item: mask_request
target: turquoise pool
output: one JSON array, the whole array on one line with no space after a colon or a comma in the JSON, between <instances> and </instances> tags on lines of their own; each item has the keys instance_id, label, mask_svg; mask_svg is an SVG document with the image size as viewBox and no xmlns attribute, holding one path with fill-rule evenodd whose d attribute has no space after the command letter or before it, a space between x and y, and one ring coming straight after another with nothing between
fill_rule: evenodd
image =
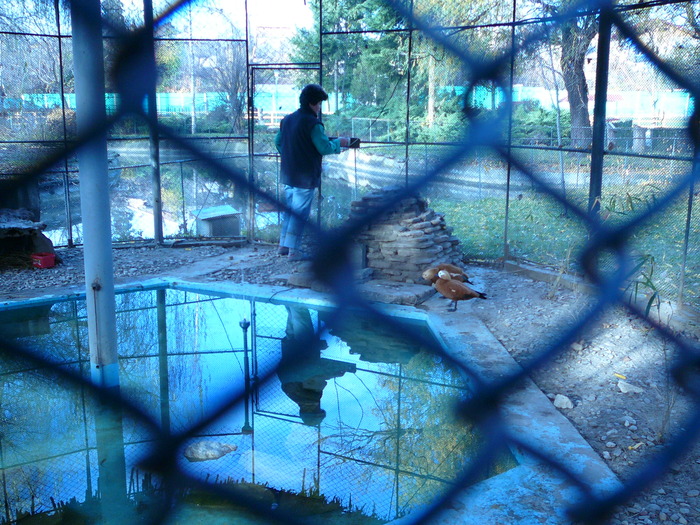
<instances>
[{"instance_id":1,"label":"turquoise pool","mask_svg":"<svg viewBox=\"0 0 700 525\"><path fill-rule=\"evenodd\" d=\"M361 314L346 315L334 323L334 309L169 288L136 290L116 295L120 393L133 409L116 410L98 403L89 388L58 373L64 370L88 380L89 364L85 303L80 299L55 298L0 310L0 335L11 344L29 348L54 364L49 367L4 351L2 362L2 405L3 431L0 441L4 523L14 522L24 514L71 512L98 518L98 522L145 523L168 514L168 523L227 522L235 514L239 523L265 523L263 516L281 513L302 517L307 522L385 523L423 506L448 489L482 442L466 422L455 419L455 405L470 394L462 375L429 349L434 343L428 330L414 321L402 321L403 331L396 332ZM151 456L163 447L162 434L187 437L164 460L178 484L165 483L160 463L153 473ZM260 513L251 515L238 506L224 503L220 496L233 491L233 497L254 503ZM484 477L504 472L517 464L509 455L491 467ZM172 500L164 499L165 487L173 488ZM202 426L198 423L220 411L219 416ZM117 518L109 509L121 509Z\"/></svg>"}]
</instances>

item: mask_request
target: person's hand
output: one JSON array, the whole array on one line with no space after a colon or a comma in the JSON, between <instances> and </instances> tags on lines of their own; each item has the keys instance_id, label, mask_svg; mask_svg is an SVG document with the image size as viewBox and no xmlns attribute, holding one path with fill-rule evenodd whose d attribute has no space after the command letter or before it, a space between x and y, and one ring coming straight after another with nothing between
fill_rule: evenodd
<instances>
[{"instance_id":1,"label":"person's hand","mask_svg":"<svg viewBox=\"0 0 700 525\"><path fill-rule=\"evenodd\" d=\"M349 137L339 137L340 145L342 147L347 148L350 146L351 140Z\"/></svg>"}]
</instances>

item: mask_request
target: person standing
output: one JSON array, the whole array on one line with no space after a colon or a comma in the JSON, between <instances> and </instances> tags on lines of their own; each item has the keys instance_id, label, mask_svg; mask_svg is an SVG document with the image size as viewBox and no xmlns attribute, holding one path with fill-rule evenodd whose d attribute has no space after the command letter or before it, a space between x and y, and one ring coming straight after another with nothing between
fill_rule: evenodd
<instances>
[{"instance_id":1,"label":"person standing","mask_svg":"<svg viewBox=\"0 0 700 525\"><path fill-rule=\"evenodd\" d=\"M298 110L284 117L280 123L280 128L275 138L275 145L281 157L281 180L284 185L285 203L294 213L284 210L278 253L282 255L288 255L290 260L301 260L303 256L301 249L302 234L309 216L315 190L320 185L322 156L332 154L337 154L350 145L350 138L344 137L329 139L319 118L322 102L328 100L328 95L319 84L308 84L302 90L299 97L300 106Z\"/></svg>"}]
</instances>

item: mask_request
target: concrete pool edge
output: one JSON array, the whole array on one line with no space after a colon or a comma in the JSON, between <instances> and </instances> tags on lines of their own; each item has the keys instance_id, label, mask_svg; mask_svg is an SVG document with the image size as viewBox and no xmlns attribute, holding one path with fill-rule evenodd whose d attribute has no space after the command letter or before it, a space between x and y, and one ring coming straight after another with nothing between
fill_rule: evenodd
<instances>
[{"instance_id":1,"label":"concrete pool edge","mask_svg":"<svg viewBox=\"0 0 700 525\"><path fill-rule=\"evenodd\" d=\"M505 524L509 525L539 523L555 525L570 523L565 511L580 499L582 493L572 482L537 458L512 445L511 450L519 462L519 466L464 490L429 522L437 524ZM617 478L572 425L531 380L526 380L508 396L499 410L507 432L564 466L595 496L603 497L621 486ZM372 306L390 315L409 320L425 322L450 356L487 383L519 370L519 366L481 321L466 314L447 319L430 311L429 307L418 307L373 302ZM197 293L245 298L272 303L303 303L309 307L332 308L337 306L332 295L303 288L222 282L195 282L174 278L161 277L114 287L117 293L155 289L166 287ZM29 299L7 300L0 303L0 308L14 308L48 301L82 299L86 293L67 288L63 293L54 293ZM413 523L420 513L418 509L412 514L390 522L394 525Z\"/></svg>"},{"instance_id":2,"label":"concrete pool edge","mask_svg":"<svg viewBox=\"0 0 700 525\"><path fill-rule=\"evenodd\" d=\"M510 448L521 466L467 488L453 503L453 508L442 512L432 523L439 524L483 524L487 523L528 524L533 523L554 525L571 523L566 511L581 500L582 492L573 482L538 458L511 444ZM622 486L617 477L565 416L561 414L534 382L528 378L506 397L500 408L500 415L508 433L562 466L579 480L593 496L601 498L611 494ZM479 319L467 315L447 321L433 314L428 314L428 322L433 332L450 355L487 383L494 382L519 370L519 366L506 350ZM396 520L395 525L411 522L410 518L406 521Z\"/></svg>"}]
</instances>

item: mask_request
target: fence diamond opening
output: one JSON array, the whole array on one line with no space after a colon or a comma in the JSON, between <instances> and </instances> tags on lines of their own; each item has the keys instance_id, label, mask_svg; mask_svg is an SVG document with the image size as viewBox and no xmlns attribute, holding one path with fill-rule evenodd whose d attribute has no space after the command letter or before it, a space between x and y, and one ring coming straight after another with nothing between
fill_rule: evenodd
<instances>
[{"instance_id":1,"label":"fence diamond opening","mask_svg":"<svg viewBox=\"0 0 700 525\"><path fill-rule=\"evenodd\" d=\"M208 208L229 205L241 215L241 235L252 241L276 241L281 211L278 156L273 141L281 117L297 108L299 87L308 82L321 82L331 96L322 111L327 134L360 137L363 148L327 161L313 223L323 268L343 268L333 258L374 215L354 224L346 221L350 203L369 190L395 184L405 189L387 208L408 194L421 193L454 229L470 261L524 261L587 277L599 286L598 312L613 304L625 304L642 316L665 301L699 308L700 265L695 181L698 171L698 67L700 63L700 10L696 2L680 0L630 1L461 1L438 3L427 0L378 1L318 0L286 2L286 14L274 0L137 3L103 2L102 20L81 18L94 3L77 2L4 2L0 19L0 208L25 208L47 225L46 233L55 246L73 246L84 242L77 152L103 133L106 139L113 242L199 238L198 219ZM102 24L105 124L86 133L75 123L82 110L75 98L76 64L72 39L83 25ZM593 523L658 475L658 470L695 442L700 414L686 424L686 435L610 499L587 501L573 512L584 522ZM676 380L697 400L698 352L665 328L650 321L677 349ZM497 391L477 391L476 400L496 399L515 384L520 376L506 379ZM7 341L2 350L38 360L33 353ZM341 301L356 302L351 286L334 288ZM147 463L166 469L167 447ZM561 341L566 342L587 319L575 327L562 327ZM542 349L542 362L558 354L558 347ZM339 283L328 272L318 276L334 286Z\"/></svg>"}]
</instances>

